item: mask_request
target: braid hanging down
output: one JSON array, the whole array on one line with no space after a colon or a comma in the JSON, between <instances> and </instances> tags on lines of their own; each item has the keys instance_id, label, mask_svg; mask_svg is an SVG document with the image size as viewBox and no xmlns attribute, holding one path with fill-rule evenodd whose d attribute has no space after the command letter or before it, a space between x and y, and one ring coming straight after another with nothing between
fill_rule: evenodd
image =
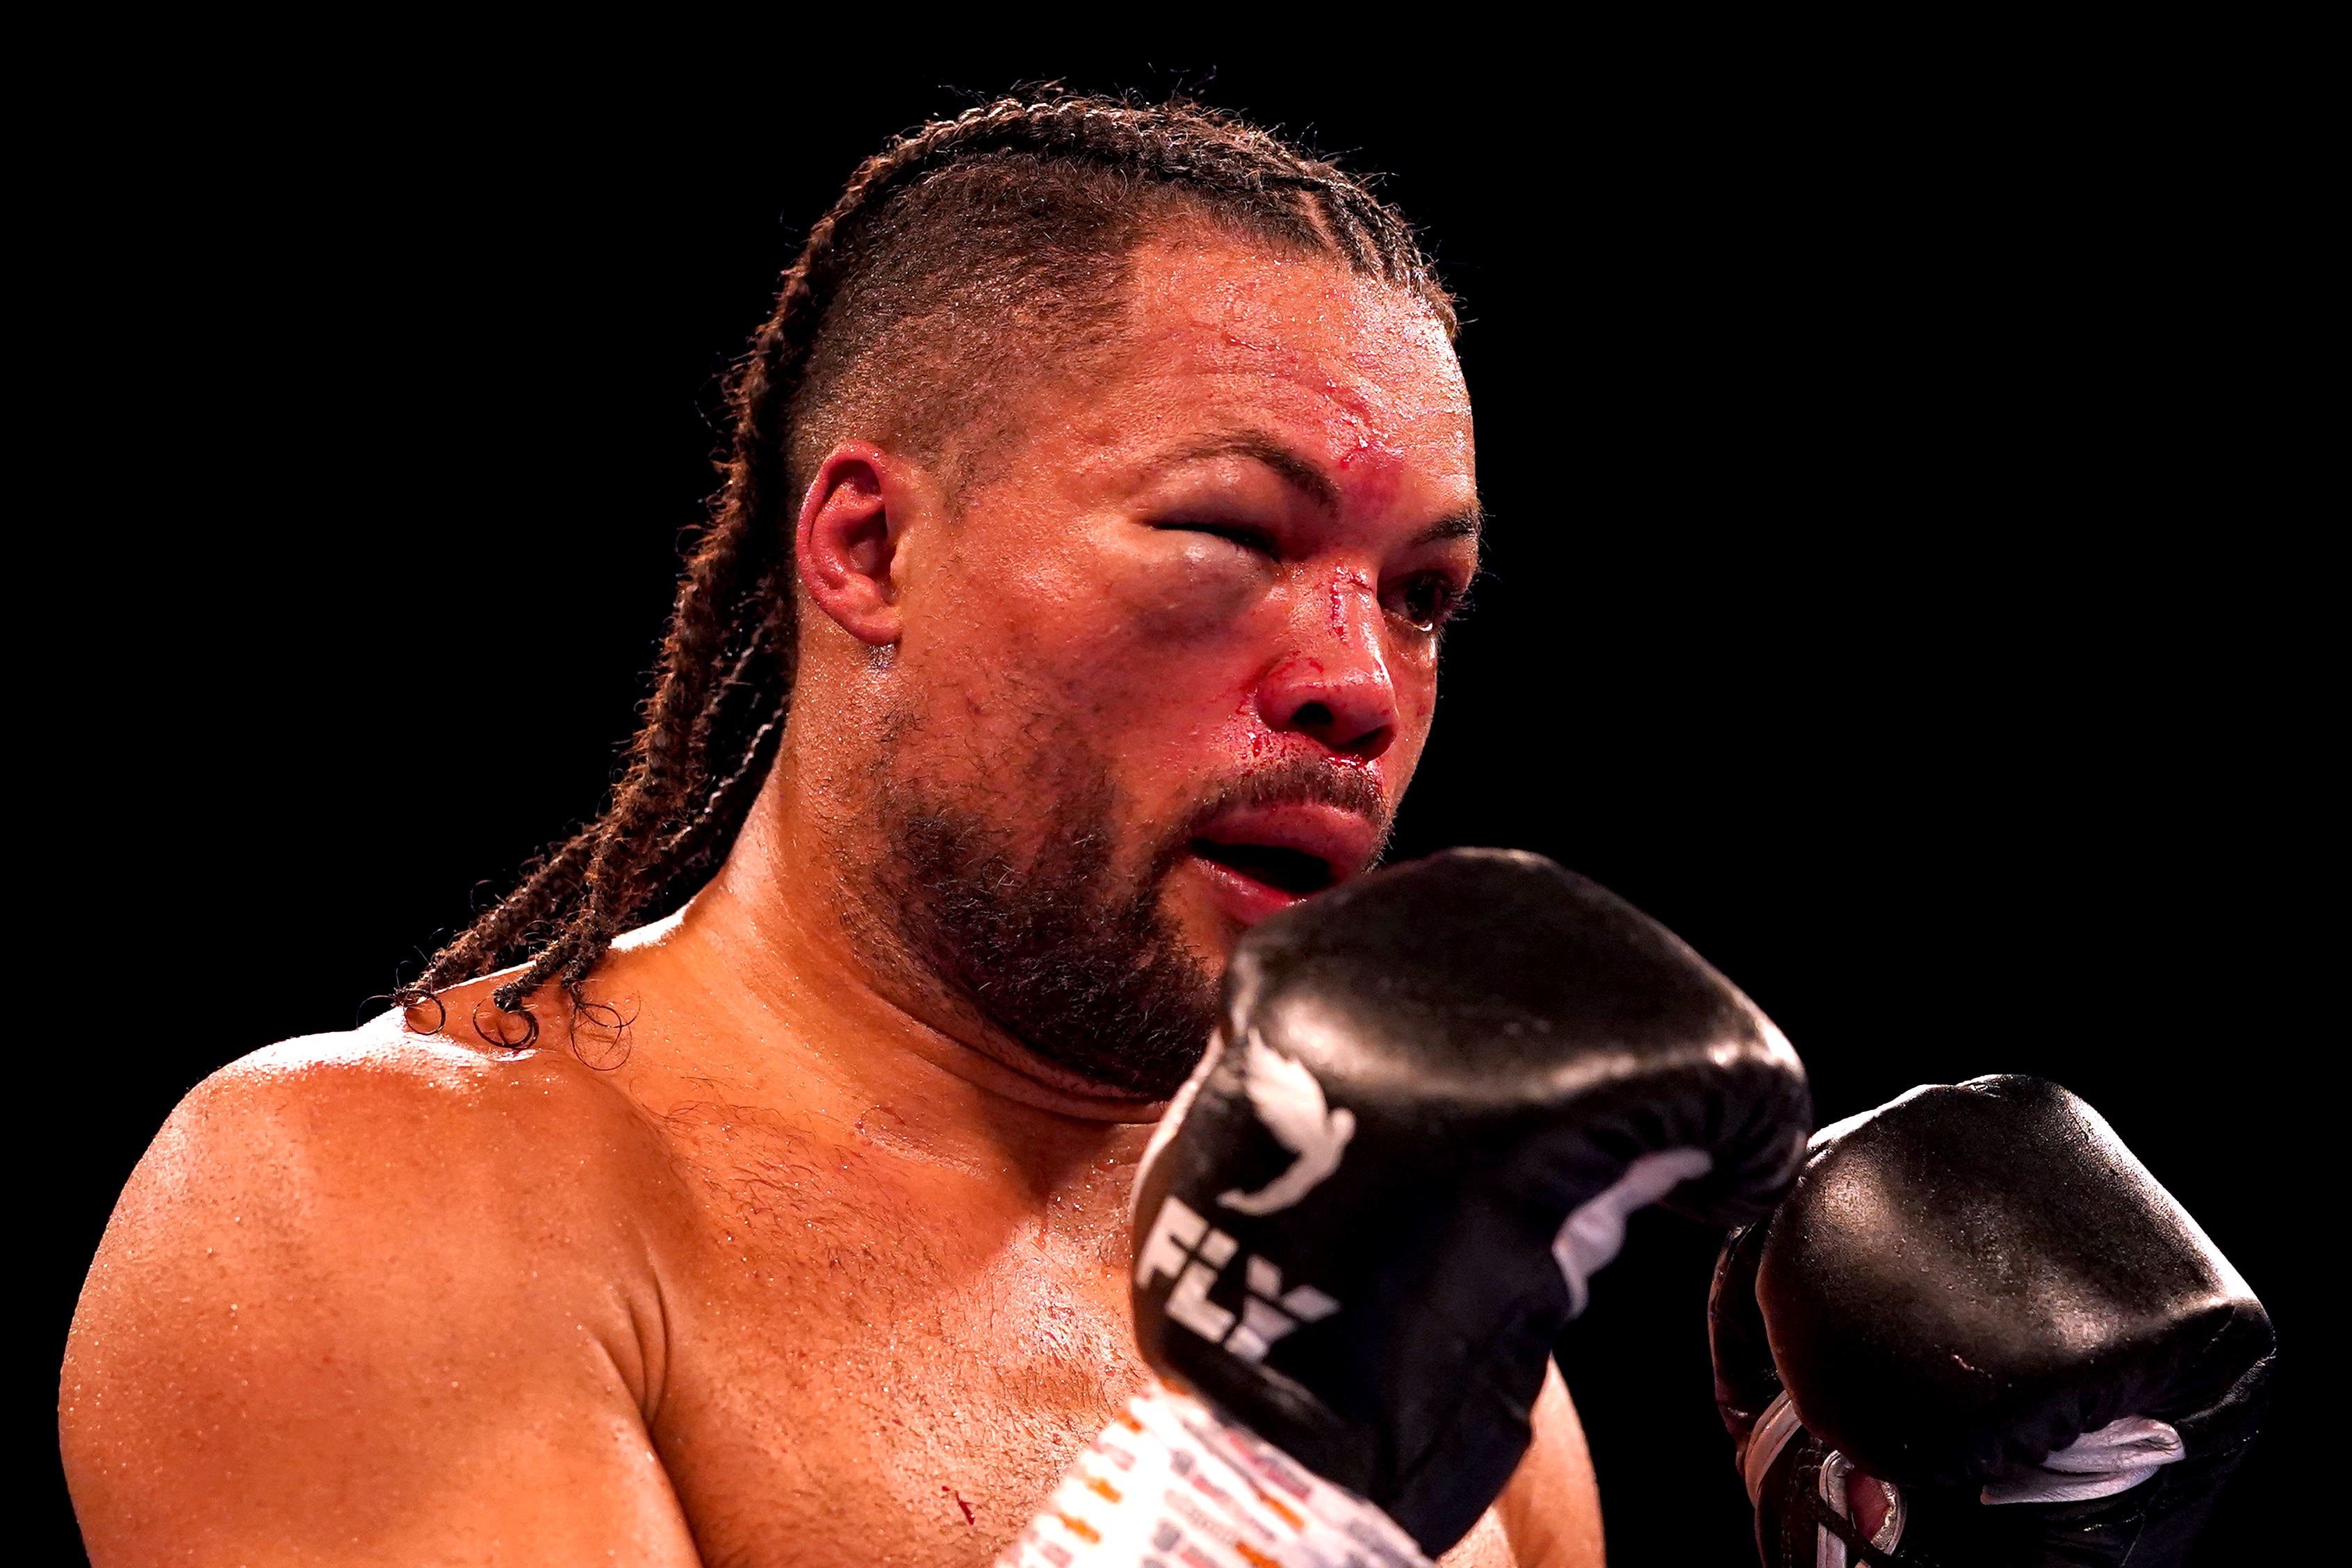
<instances>
[{"instance_id":1,"label":"braid hanging down","mask_svg":"<svg viewBox=\"0 0 2352 1568\"><path fill-rule=\"evenodd\" d=\"M1451 334L1455 310L1402 216L1339 169L1224 113L1187 103L1144 104L1056 93L992 103L904 134L858 168L783 276L776 306L726 386L733 433L709 521L690 548L662 647L654 693L604 811L589 827L551 848L513 890L438 952L394 1001L441 1009L437 993L510 963L526 965L492 994L499 1016L473 1020L484 1039L520 1050L534 1043L541 1028L528 1001L551 981L562 986L576 1014L614 1027L610 1009L583 998L582 987L619 931L673 909L712 875L733 844L781 742L794 675L793 528L797 443L855 378L858 342L889 328L868 321L889 291L882 275L908 276L911 252L935 311L973 266L1020 268L1076 256L1102 273L1133 247L1142 214L1187 210L1291 250L1328 258L1423 299ZM957 257L976 243L996 246L992 258Z\"/></svg>"}]
</instances>

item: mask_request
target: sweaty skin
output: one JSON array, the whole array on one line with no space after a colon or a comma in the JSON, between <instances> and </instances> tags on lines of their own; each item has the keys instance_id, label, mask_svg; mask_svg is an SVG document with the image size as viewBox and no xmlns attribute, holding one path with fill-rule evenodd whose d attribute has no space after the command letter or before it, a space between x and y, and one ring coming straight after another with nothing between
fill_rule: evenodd
<instances>
[{"instance_id":1,"label":"sweaty skin","mask_svg":"<svg viewBox=\"0 0 2352 1568\"><path fill-rule=\"evenodd\" d=\"M678 915L623 939L589 985L626 1027L600 1029L545 993L533 1049L500 1049L488 978L351 1032L273 1046L214 1075L174 1111L124 1193L85 1288L62 1378L61 1428L68 1477L94 1562L112 1563L973 1564L987 1563L1144 1375L1129 1323L1127 1192L1160 1103L1112 1097L1024 1050L895 950L874 900L877 791L893 770L989 816L1021 853L1042 843L1063 759L1082 751L1107 771L1120 865L1131 876L1213 785L1299 761L1360 773L1392 807L1428 737L1437 659L1428 608L1475 570L1476 503L1468 399L1444 334L1419 303L1329 265L1181 233L1136 257L1129 337L1107 367L1041 384L980 485L876 439L844 441L814 477L799 520L803 662L785 742L722 872ZM1555 1374L1538 1406L1535 1446L1497 1507L1449 1563L1600 1563L1599 1505L1575 1415ZM1185 854L1166 879L1163 903L1188 950L1213 973L1238 933L1292 896L1207 858ZM1363 816L1321 805L1245 809L1210 826L1219 842L1283 845L1355 868L1376 837Z\"/></svg>"}]
</instances>

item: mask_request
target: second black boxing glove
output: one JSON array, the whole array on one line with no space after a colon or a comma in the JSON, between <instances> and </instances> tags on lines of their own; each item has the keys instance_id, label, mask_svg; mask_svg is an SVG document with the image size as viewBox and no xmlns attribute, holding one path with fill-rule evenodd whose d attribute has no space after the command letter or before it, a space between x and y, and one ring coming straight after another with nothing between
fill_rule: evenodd
<instances>
[{"instance_id":1,"label":"second black boxing glove","mask_svg":"<svg viewBox=\"0 0 2352 1568\"><path fill-rule=\"evenodd\" d=\"M2262 1306L2221 1254L2089 1107L2059 1087L2028 1078L1995 1077L1922 1089L1820 1133L1796 1185L1772 1217L1732 1237L1720 1258L1710 1306L1719 1406L1737 1441L1768 1568L1839 1568L1868 1562L1931 1568L2037 1568L2060 1563L2169 1568L2181 1562L2220 1487L2252 1439L2271 1366L2273 1333Z\"/></svg>"},{"instance_id":2,"label":"second black boxing glove","mask_svg":"<svg viewBox=\"0 0 2352 1568\"><path fill-rule=\"evenodd\" d=\"M1529 1441L1528 1413L1562 1322L1582 1308L1586 1279L1616 1252L1627 1212L1656 1200L1717 1225L1750 1219L1780 1194L1801 1152L1811 1110L1801 1066L1769 1020L1685 944L1621 899L1537 856L1459 850L1363 878L1268 921L1244 936L1226 973L1221 1025L1210 1056L1171 1108L1138 1178L1133 1300L1139 1343L1150 1363L1316 1474L1376 1504L1433 1556L1463 1536L1508 1479Z\"/></svg>"}]
</instances>

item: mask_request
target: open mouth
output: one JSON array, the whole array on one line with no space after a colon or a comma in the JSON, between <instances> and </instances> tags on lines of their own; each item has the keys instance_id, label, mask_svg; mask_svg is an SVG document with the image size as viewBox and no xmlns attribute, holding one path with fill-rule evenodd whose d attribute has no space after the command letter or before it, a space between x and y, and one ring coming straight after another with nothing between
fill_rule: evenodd
<instances>
[{"instance_id":1,"label":"open mouth","mask_svg":"<svg viewBox=\"0 0 2352 1568\"><path fill-rule=\"evenodd\" d=\"M1293 848L1275 845L1219 843L1204 838L1194 838L1189 847L1193 854L1276 889L1299 896L1311 895L1333 885L1339 879L1329 864L1321 858Z\"/></svg>"}]
</instances>

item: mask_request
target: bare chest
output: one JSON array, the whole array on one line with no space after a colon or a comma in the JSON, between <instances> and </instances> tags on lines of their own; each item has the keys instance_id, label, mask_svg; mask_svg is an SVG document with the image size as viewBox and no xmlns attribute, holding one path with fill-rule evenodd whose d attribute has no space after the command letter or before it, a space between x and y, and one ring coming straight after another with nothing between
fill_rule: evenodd
<instances>
[{"instance_id":1,"label":"bare chest","mask_svg":"<svg viewBox=\"0 0 2352 1568\"><path fill-rule=\"evenodd\" d=\"M935 1181L884 1152L736 1120L694 1130L684 1146L707 1199L698 1233L677 1247L666 1273L667 1364L655 1432L657 1448L710 1568L771 1563L985 1564L1034 1512L1067 1464L1146 1374L1134 1352L1126 1304L1124 1230L1052 1201L1026 1213L969 1201L970 1183L953 1176Z\"/></svg>"}]
</instances>

